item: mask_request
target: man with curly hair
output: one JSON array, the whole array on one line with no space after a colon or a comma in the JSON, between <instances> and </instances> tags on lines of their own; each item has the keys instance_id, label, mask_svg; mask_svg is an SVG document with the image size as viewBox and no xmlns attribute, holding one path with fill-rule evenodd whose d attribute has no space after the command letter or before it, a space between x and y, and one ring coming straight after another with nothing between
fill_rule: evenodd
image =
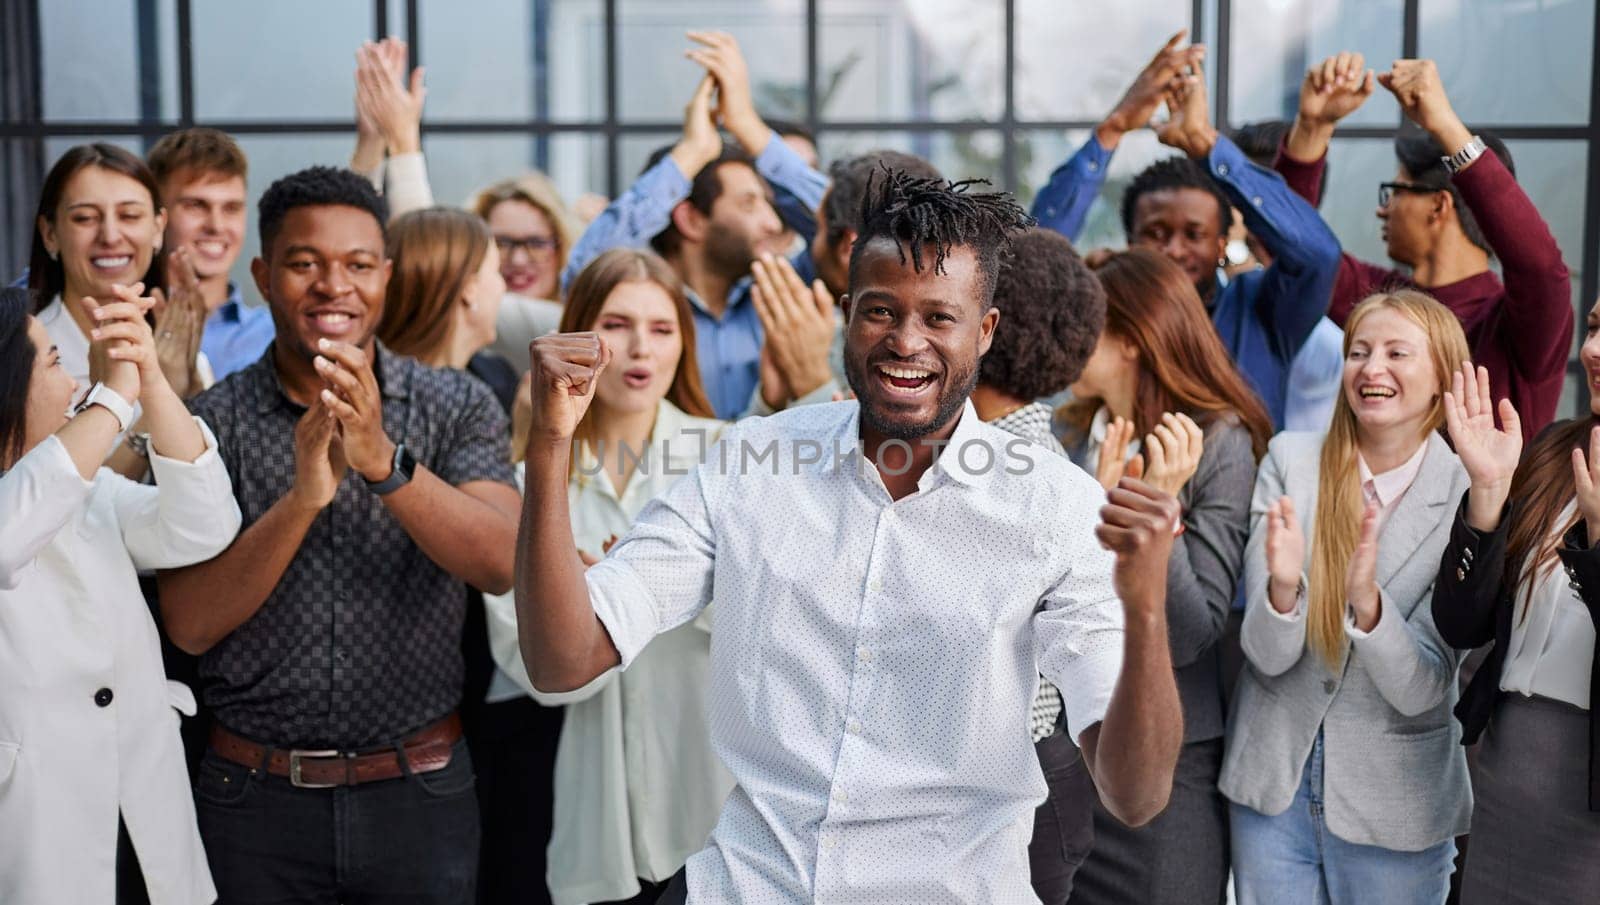
<instances>
[{"instance_id":1,"label":"man with curly hair","mask_svg":"<svg viewBox=\"0 0 1600 905\"><path fill-rule=\"evenodd\" d=\"M1047 451L1023 469L1000 457L1024 441L981 421L968 401L1000 316L992 301L1004 247L1029 219L1009 198L895 172L877 178L866 194L849 268L845 372L860 401L804 406L731 426L705 460L647 506L605 559L586 571L573 543L566 490L574 431L612 354L594 333L545 335L532 343L533 406L516 596L521 649L534 686L551 692L579 688L629 664L651 638L716 604L708 698L712 746L737 781L714 831L660 901L801 903L827 901L1000 903L1031 901L1026 853L1034 812L1047 793L1036 756L1023 731L1042 670L1061 689L1067 724L1108 807L1129 823L1146 823L1165 806L1183 725L1166 641L1164 570L1179 509L1174 499L1132 479L1107 494L1089 476Z\"/></svg>"}]
</instances>

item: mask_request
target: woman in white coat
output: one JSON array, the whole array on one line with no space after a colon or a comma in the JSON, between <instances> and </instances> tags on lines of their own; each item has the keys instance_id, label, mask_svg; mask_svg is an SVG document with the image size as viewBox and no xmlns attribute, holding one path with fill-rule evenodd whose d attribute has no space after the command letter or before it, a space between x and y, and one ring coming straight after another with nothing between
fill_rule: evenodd
<instances>
[{"instance_id":1,"label":"woman in white coat","mask_svg":"<svg viewBox=\"0 0 1600 905\"><path fill-rule=\"evenodd\" d=\"M208 559L229 545L241 518L210 430L190 416L160 370L140 286L116 288L117 302L84 304L96 324L91 331L94 384L70 414L79 389L43 325L28 313L28 295L20 289L0 291L0 682L0 902L102 905L116 901L119 820L125 823L152 905L187 905L214 901L215 893L197 829L175 707L193 708L192 694L165 681L156 628L137 584L137 570L179 567ZM156 486L132 483L100 465L131 419L135 402L142 404Z\"/></svg>"},{"instance_id":2,"label":"woman in white coat","mask_svg":"<svg viewBox=\"0 0 1600 905\"><path fill-rule=\"evenodd\" d=\"M518 650L514 603L510 594L486 598L491 649L503 672L542 703L567 705L555 770L554 832L549 847L548 885L555 905L610 902L653 903L688 857L703 846L734 782L710 747L706 700L712 611L653 640L627 672L611 671L572 693L534 694ZM577 435L568 497L575 538L585 558L600 557L612 537L625 534L644 505L698 465L724 424L711 418L696 364L692 311L674 272L653 253L619 248L599 256L572 281L560 331L596 331L613 353Z\"/></svg>"}]
</instances>

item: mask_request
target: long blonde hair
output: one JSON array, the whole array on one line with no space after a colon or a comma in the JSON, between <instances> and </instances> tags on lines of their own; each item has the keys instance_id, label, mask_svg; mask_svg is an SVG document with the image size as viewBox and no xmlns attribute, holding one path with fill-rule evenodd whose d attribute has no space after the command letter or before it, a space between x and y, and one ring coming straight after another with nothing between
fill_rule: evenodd
<instances>
[{"instance_id":1,"label":"long blonde hair","mask_svg":"<svg viewBox=\"0 0 1600 905\"><path fill-rule=\"evenodd\" d=\"M1348 641L1345 631L1347 569L1358 541L1364 504L1358 475L1357 420L1342 386L1320 456L1318 495L1311 538L1311 564L1308 580L1307 644L1332 668L1339 664ZM1439 429L1445 422L1443 392L1470 353L1464 333L1454 314L1426 293L1408 288L1370 295L1354 308L1346 322L1343 349L1347 360L1353 338L1362 320L1375 311L1385 309L1395 310L1421 327L1428 339L1428 349L1440 388L1424 420L1419 438L1425 442L1428 434Z\"/></svg>"}]
</instances>

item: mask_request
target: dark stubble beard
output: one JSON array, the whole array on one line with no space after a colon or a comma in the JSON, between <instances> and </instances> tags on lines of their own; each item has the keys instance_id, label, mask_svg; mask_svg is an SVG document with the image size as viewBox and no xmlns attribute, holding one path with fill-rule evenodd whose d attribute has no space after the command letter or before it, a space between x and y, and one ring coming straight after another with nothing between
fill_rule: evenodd
<instances>
[{"instance_id":1,"label":"dark stubble beard","mask_svg":"<svg viewBox=\"0 0 1600 905\"><path fill-rule=\"evenodd\" d=\"M755 260L754 243L747 237L723 224L712 223L706 236L705 255L708 262L719 275L731 281L736 281L748 275Z\"/></svg>"},{"instance_id":2,"label":"dark stubble beard","mask_svg":"<svg viewBox=\"0 0 1600 905\"><path fill-rule=\"evenodd\" d=\"M891 440L914 441L927 436L947 423L960 411L978 383L978 368L976 363L961 370L946 373L935 414L930 421L912 424L890 420L872 405L872 393L867 392L870 380L865 363L861 359L847 357L845 364L847 382L859 401L861 422L864 427ZM881 386L871 387L873 393L882 392Z\"/></svg>"}]
</instances>

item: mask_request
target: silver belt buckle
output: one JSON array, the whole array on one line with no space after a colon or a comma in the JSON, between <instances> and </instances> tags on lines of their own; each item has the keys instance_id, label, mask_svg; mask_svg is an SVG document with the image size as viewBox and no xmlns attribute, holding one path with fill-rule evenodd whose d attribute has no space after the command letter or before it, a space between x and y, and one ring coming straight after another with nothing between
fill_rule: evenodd
<instances>
[{"instance_id":1,"label":"silver belt buckle","mask_svg":"<svg viewBox=\"0 0 1600 905\"><path fill-rule=\"evenodd\" d=\"M301 758L338 758L341 752L335 750L316 750L294 749L289 752L289 779L293 787L308 789L321 789L337 787L337 783L311 783L303 780L301 772Z\"/></svg>"}]
</instances>

